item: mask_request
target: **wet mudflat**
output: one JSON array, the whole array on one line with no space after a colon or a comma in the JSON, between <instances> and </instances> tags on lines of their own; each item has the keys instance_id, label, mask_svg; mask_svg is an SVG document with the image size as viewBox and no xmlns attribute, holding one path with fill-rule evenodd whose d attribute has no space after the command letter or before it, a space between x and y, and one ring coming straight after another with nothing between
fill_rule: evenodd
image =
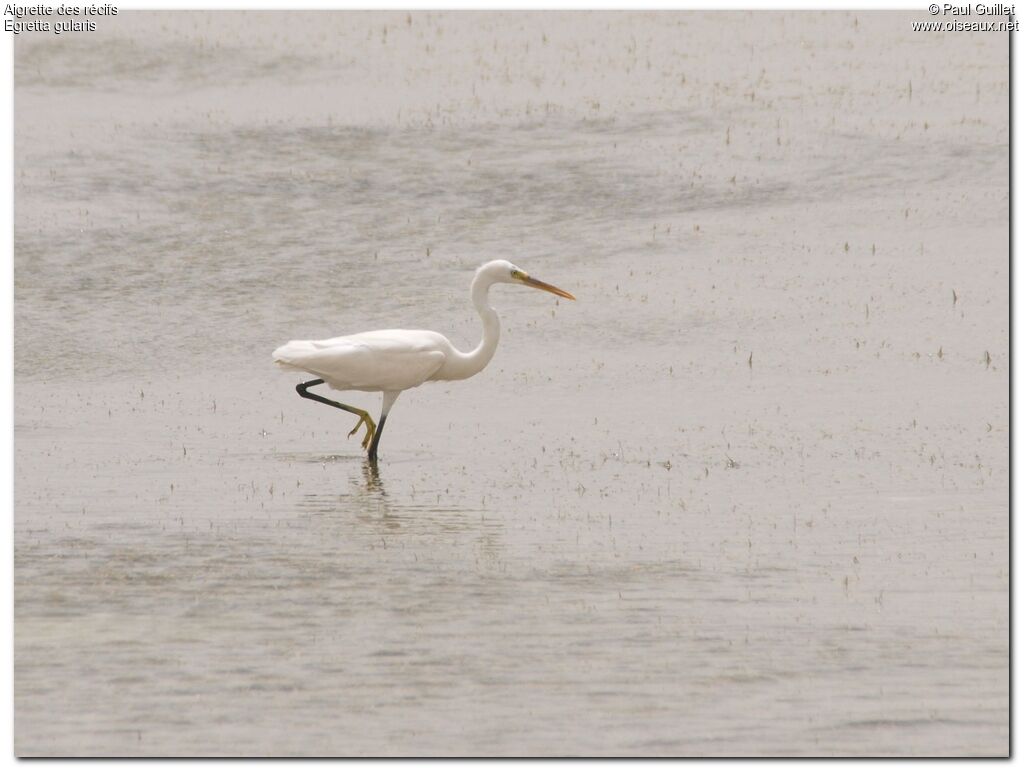
<instances>
[{"instance_id":1,"label":"wet mudflat","mask_svg":"<svg viewBox=\"0 0 1024 768\"><path fill-rule=\"evenodd\" d=\"M20 36L15 55L15 735L18 754L391 755L1006 754L1008 749L1008 78L1005 36L913 33L904 14L186 14L124 13L86 37ZM473 268L488 258L506 258L579 296L578 303L504 286L491 292L504 334L492 365L470 382L428 385L402 395L389 419L376 469L363 462L346 415L296 397L298 377L273 370L269 353L280 342L386 327L430 327L469 349L480 334L467 294ZM355 393L348 401L376 411L379 398Z\"/></svg>"}]
</instances>

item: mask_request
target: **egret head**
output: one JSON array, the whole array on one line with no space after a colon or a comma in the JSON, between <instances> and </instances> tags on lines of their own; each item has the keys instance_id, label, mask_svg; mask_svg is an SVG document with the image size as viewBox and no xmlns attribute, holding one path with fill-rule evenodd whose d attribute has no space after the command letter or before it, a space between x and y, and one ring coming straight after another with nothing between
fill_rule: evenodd
<instances>
[{"instance_id":1,"label":"egret head","mask_svg":"<svg viewBox=\"0 0 1024 768\"><path fill-rule=\"evenodd\" d=\"M493 282L500 282L518 284L546 291L570 300L575 300L574 296L570 293L545 282L533 278L524 270L505 260L497 260L486 263L478 269L478 274L484 274Z\"/></svg>"}]
</instances>

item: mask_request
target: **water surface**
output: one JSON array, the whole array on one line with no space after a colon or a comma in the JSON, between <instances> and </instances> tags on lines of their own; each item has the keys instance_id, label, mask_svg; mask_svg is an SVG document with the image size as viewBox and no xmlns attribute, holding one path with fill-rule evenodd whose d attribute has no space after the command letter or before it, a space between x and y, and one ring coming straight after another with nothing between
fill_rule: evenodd
<instances>
[{"instance_id":1,"label":"water surface","mask_svg":"<svg viewBox=\"0 0 1024 768\"><path fill-rule=\"evenodd\" d=\"M15 43L15 741L19 755L864 755L1000 755L1008 753L1008 55L1003 35L911 33L909 15L881 13L708 14L128 13L83 36L20 36ZM578 295L576 304L502 285L492 293L505 328L495 361L470 382L428 385L401 396L388 422L377 469L363 462L349 416L300 399L269 357L279 343L384 327L431 327L469 349L480 335L467 295L473 268L502 257ZM376 411L378 397L354 393L348 402Z\"/></svg>"}]
</instances>

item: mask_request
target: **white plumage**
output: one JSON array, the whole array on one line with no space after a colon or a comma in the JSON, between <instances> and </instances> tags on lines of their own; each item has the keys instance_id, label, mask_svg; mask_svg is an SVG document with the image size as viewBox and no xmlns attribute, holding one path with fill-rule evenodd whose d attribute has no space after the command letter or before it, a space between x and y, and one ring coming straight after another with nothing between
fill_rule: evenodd
<instances>
[{"instance_id":1,"label":"white plumage","mask_svg":"<svg viewBox=\"0 0 1024 768\"><path fill-rule=\"evenodd\" d=\"M308 372L318 378L298 385L297 390L301 396L351 412L360 418L352 434L365 424L366 432L363 442L371 460L376 460L378 443L389 410L401 392L433 380L456 380L468 378L482 370L493 357L500 335L500 324L497 314L488 304L488 292L491 285L502 282L524 285L544 290L565 298L574 299L572 294L533 278L507 261L497 260L486 263L478 269L471 286L472 301L483 322L483 336L476 349L467 353L461 352L443 335L432 331L395 329L367 332L321 340L293 340L275 350L272 357L280 368ZM334 390L380 391L384 394L379 428L366 411L327 399L308 391L310 387L325 383Z\"/></svg>"},{"instance_id":2,"label":"white plumage","mask_svg":"<svg viewBox=\"0 0 1024 768\"><path fill-rule=\"evenodd\" d=\"M454 349L449 341L441 334L429 331L396 329L374 331L316 341L291 341L275 350L273 354L275 362L283 368L310 372L323 379L328 386L337 390L379 391L400 391L418 386L434 377L442 367L446 358Z\"/></svg>"}]
</instances>

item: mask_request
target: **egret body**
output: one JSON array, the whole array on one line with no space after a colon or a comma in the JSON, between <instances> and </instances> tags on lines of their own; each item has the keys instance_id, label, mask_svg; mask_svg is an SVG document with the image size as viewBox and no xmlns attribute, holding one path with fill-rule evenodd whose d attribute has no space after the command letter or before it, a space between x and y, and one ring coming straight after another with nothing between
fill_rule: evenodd
<instances>
[{"instance_id":1,"label":"egret body","mask_svg":"<svg viewBox=\"0 0 1024 768\"><path fill-rule=\"evenodd\" d=\"M275 363L282 368L307 372L318 378L299 384L296 388L300 396L339 408L358 416L359 420L349 435L355 434L362 425L367 430L362 442L371 461L376 461L379 442L388 413L401 392L429 381L448 381L466 379L482 371L494 356L500 336L500 320L488 300L489 288L496 283L518 284L540 289L571 300L576 297L563 290L532 277L506 260L495 260L482 265L477 271L471 285L472 301L482 320L483 334L480 343L470 352L459 351L444 335L432 331L398 329L373 331L323 340L293 340L275 350L273 356ZM375 424L368 411L327 399L308 390L324 383L334 390L382 392L383 402L379 423Z\"/></svg>"}]
</instances>

